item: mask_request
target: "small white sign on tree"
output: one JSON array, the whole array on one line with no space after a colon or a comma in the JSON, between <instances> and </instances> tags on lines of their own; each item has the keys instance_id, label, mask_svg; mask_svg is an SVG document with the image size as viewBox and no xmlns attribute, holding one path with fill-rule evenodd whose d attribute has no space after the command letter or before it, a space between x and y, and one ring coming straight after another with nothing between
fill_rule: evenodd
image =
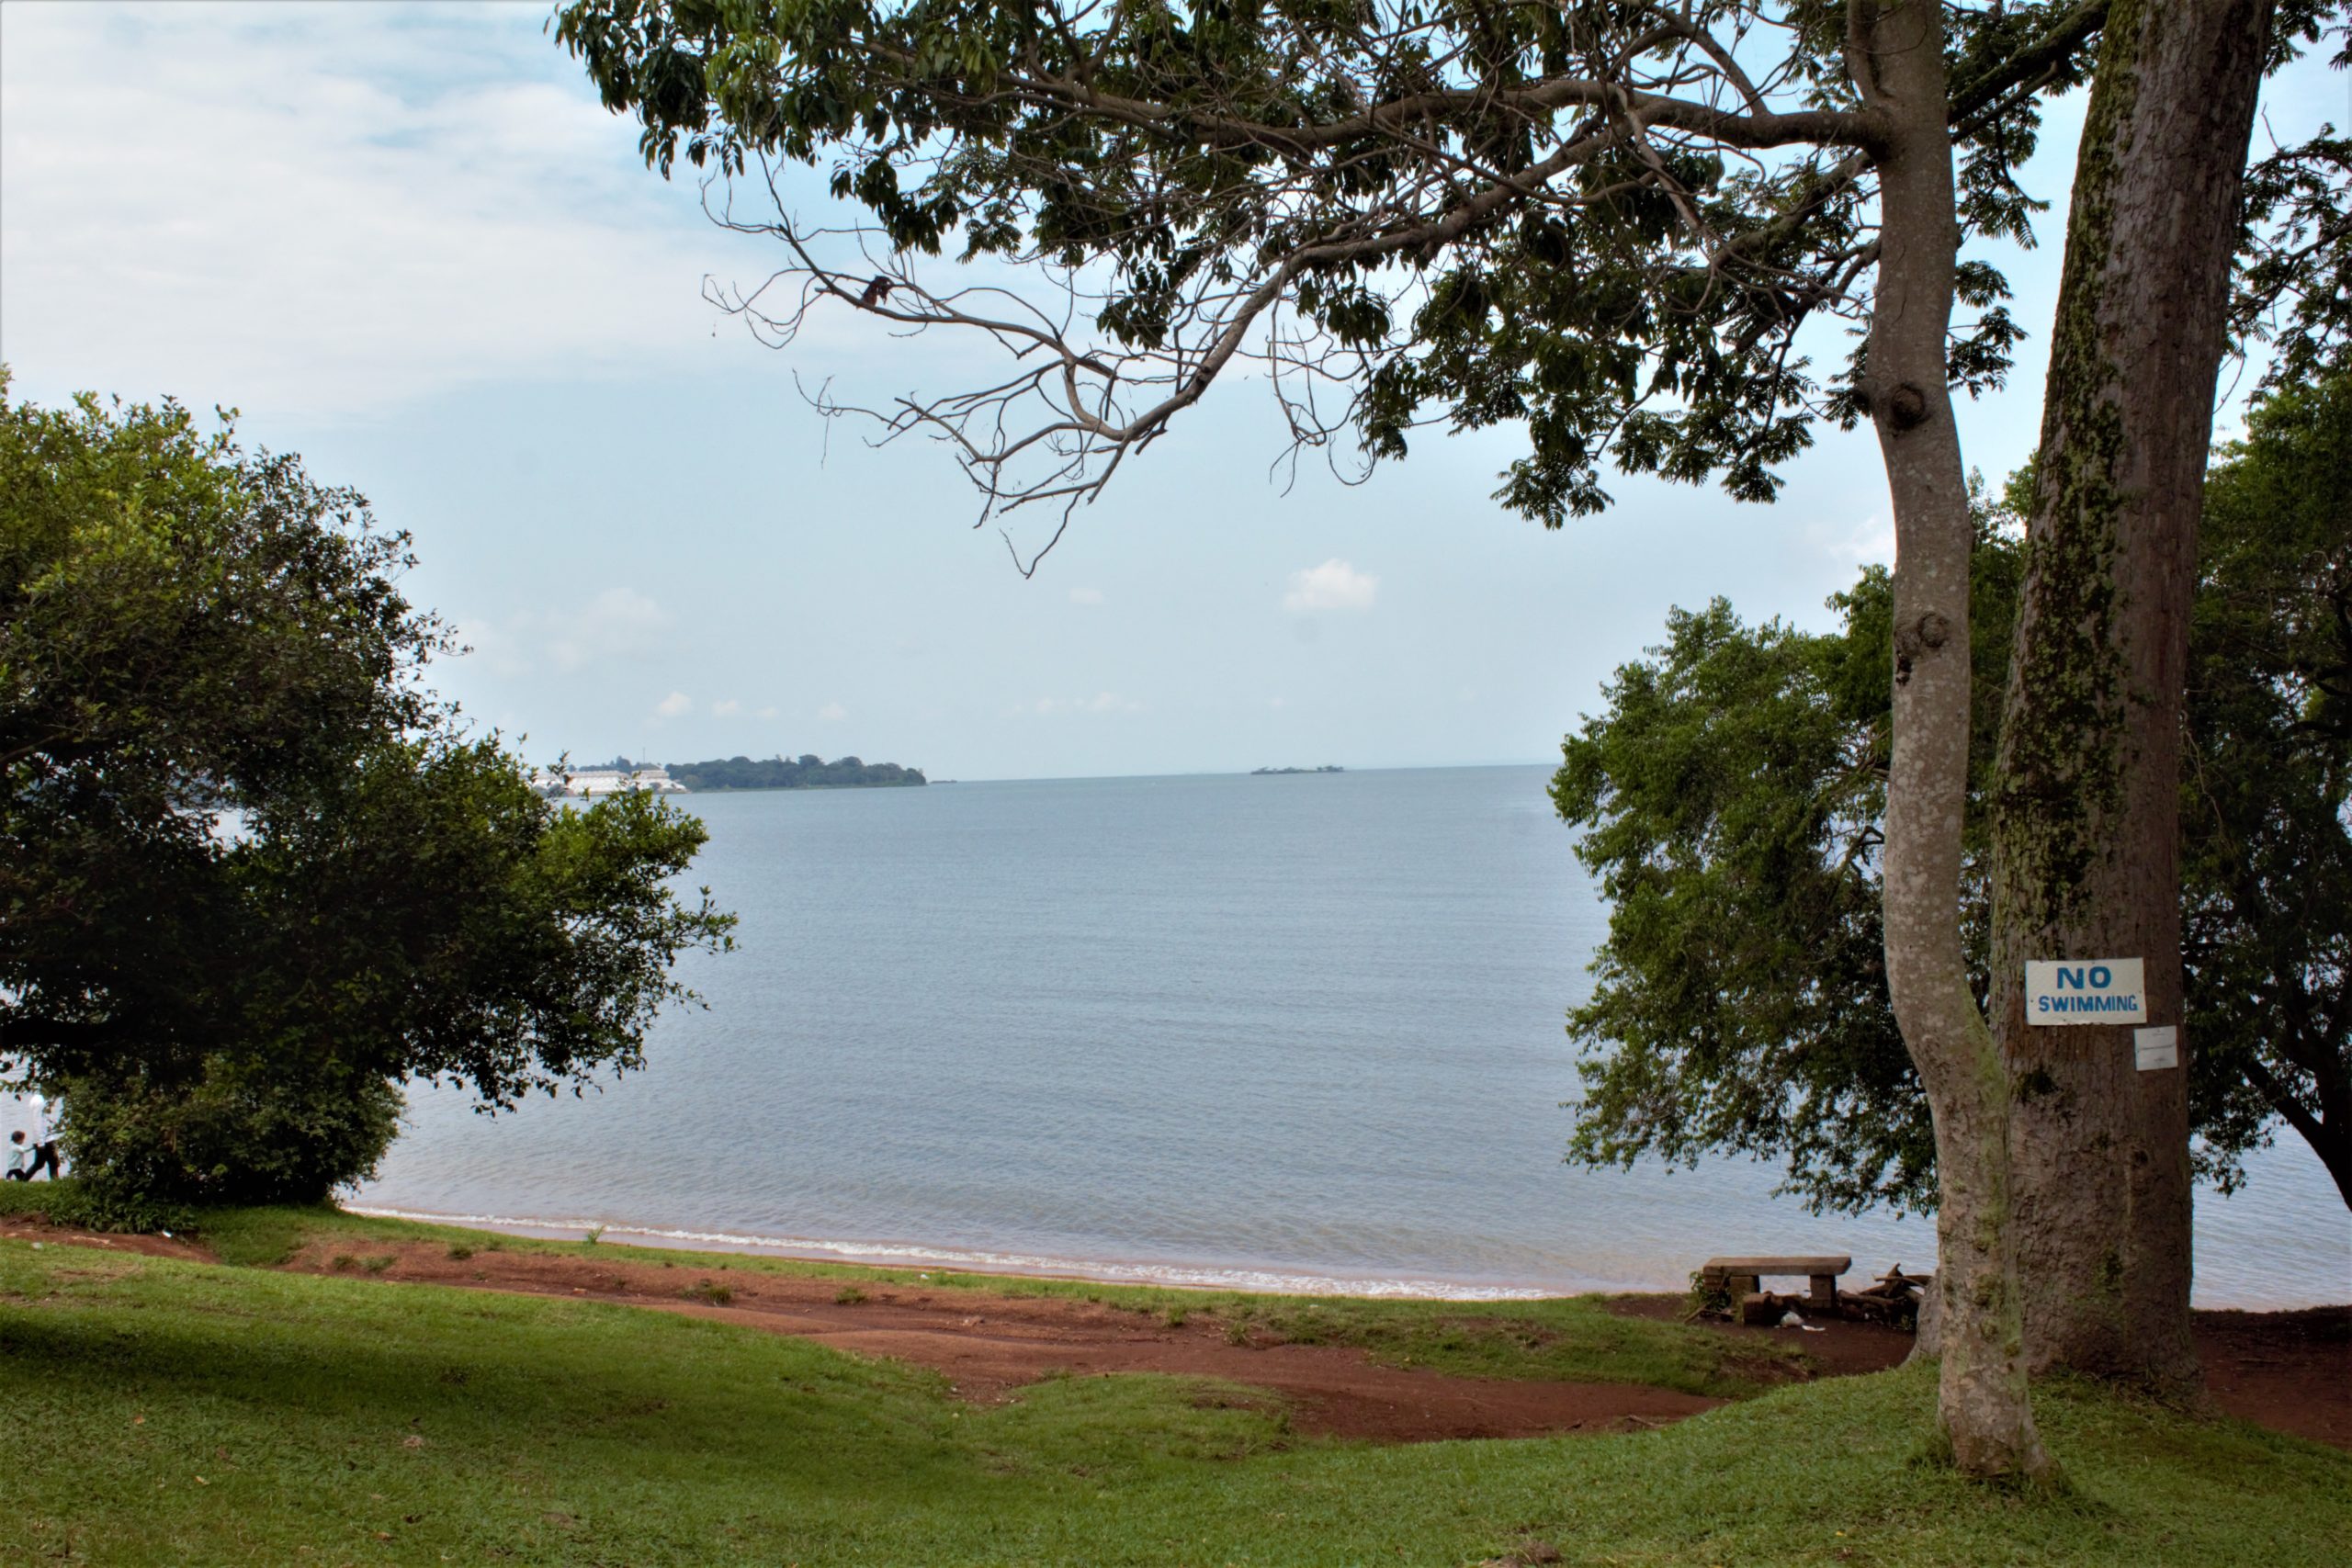
<instances>
[{"instance_id":1,"label":"small white sign on tree","mask_svg":"<svg viewBox=\"0 0 2352 1568\"><path fill-rule=\"evenodd\" d=\"M2028 1023L2038 1026L2112 1024L2140 1024L2148 1021L2142 958L2120 958L2076 961L2029 961L2026 965L2026 1001Z\"/></svg>"},{"instance_id":2,"label":"small white sign on tree","mask_svg":"<svg viewBox=\"0 0 2352 1568\"><path fill-rule=\"evenodd\" d=\"M2134 1032L2135 1064L2139 1071L2155 1071L2174 1068L2178 1066L2178 1026L2168 1026L2137 1028Z\"/></svg>"}]
</instances>

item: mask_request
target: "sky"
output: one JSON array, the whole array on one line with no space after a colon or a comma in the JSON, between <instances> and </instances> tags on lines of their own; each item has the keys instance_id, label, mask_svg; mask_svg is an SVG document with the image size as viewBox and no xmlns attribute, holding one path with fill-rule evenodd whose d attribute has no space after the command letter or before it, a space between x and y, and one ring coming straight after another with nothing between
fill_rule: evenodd
<instances>
[{"instance_id":1,"label":"sky","mask_svg":"<svg viewBox=\"0 0 2352 1568\"><path fill-rule=\"evenodd\" d=\"M457 625L470 651L434 665L434 685L535 760L853 754L966 779L1548 761L1620 664L1658 640L1667 610L1726 596L1746 617L1827 626L1823 600L1893 548L1883 482L1870 434L1824 431L1773 506L1739 505L1714 491L1619 479L1611 511L1549 534L1488 499L1516 448L1511 432L1419 439L1412 456L1351 488L1309 465L1286 480L1280 418L1263 383L1224 383L1076 521L1034 579L1022 578L948 454L922 443L879 448L815 415L798 389L834 378L879 391L951 389L974 362L960 344L897 339L842 311L783 352L762 346L703 299L704 282L753 286L778 264L765 243L714 226L694 179L659 180L547 29L547 4L147 5L0 4L0 350L18 400L55 404L81 390L238 410L246 446L301 453L314 478L365 491L380 524L412 533L420 561L404 588ZM1999 251L2030 330L2049 321L2080 101L2055 106L2026 186L2054 203L2037 252ZM1962 410L1968 459L1996 479L2029 456L2039 424L2039 330L2005 391ZM2345 78L2307 61L2271 85L2258 139L2352 121Z\"/></svg>"}]
</instances>

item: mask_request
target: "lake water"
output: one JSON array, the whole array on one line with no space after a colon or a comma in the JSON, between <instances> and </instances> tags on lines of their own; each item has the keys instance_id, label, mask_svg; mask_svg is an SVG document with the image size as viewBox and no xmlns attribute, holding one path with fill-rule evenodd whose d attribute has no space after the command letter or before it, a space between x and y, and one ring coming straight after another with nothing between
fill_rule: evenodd
<instances>
[{"instance_id":1,"label":"lake water","mask_svg":"<svg viewBox=\"0 0 2352 1568\"><path fill-rule=\"evenodd\" d=\"M1771 1193L1776 1170L1745 1162L1600 1173L1561 1164L1577 1077L1563 1024L1607 915L1545 797L1541 766L1265 777L1202 776L690 796L712 834L696 873L741 919L739 952L692 964L709 1010L665 1016L649 1041L650 1068L595 1092L486 1119L453 1093L424 1091L365 1208L650 1239L773 1246L801 1254L1250 1287L1485 1294L1675 1287L1714 1252L1849 1251L1860 1268L1933 1266L1932 1227L1922 1220L1815 1218ZM2352 1223L2316 1159L2289 1134L2234 1200L2199 1194L2199 1304L2289 1306L2352 1295Z\"/></svg>"}]
</instances>

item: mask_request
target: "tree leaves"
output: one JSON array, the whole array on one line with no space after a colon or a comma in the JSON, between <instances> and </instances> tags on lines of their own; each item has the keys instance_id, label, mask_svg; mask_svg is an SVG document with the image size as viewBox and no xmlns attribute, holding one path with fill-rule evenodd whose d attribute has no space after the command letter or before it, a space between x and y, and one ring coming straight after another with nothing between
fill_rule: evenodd
<instances>
[{"instance_id":1,"label":"tree leaves","mask_svg":"<svg viewBox=\"0 0 2352 1568\"><path fill-rule=\"evenodd\" d=\"M399 592L408 538L379 530L356 492L317 486L292 456L245 455L228 428L207 437L177 405L44 410L0 403L0 1038L6 1067L45 1080L97 1073L152 1092L281 1072L288 1084L431 1076L458 1078L494 1106L638 1064L644 1030L661 1006L691 997L670 968L685 949L725 946L731 918L670 887L703 841L700 823L649 799L619 797L574 813L548 803L494 736L469 738L421 678L449 633Z\"/></svg>"},{"instance_id":2,"label":"tree leaves","mask_svg":"<svg viewBox=\"0 0 2352 1568\"><path fill-rule=\"evenodd\" d=\"M1596 1166L1735 1151L1781 1161L1788 1190L1826 1209L1933 1207L1932 1129L1883 989L1875 854L1887 730L1892 600L1883 568L1832 601L1844 625L1828 635L1741 624L1726 602L1669 615L1665 642L1618 671L1600 713L1566 738L1552 795L1613 907L1590 1000L1568 1014L1585 1089L1567 1157ZM2352 378L2339 374L2319 388L2276 392L2253 412L2248 441L2230 448L2210 477L2190 659L2183 829L2184 943L2190 1006L2191 1116L2199 1173L2226 1190L2281 1117L2318 1149L2341 1186L2352 1168ZM1973 573L1973 795L1989 789L2022 566L2014 519L2033 488L2030 469L2013 478L2000 501L1980 494ZM1972 812L1962 922L1981 1000L1989 935L1982 813Z\"/></svg>"},{"instance_id":3,"label":"tree leaves","mask_svg":"<svg viewBox=\"0 0 2352 1568\"><path fill-rule=\"evenodd\" d=\"M1093 322L1108 344L1049 344L1073 374L874 411L889 437L918 427L950 441L991 508L1094 494L1125 452L1148 443L1236 356L1262 364L1297 445L1332 446L1350 434L1368 460L1402 455L1415 424L1523 425L1530 449L1503 477L1502 503L1553 526L1607 504L1600 470L1613 465L1768 501L1817 419L1851 417L1850 368L1812 367L1815 328L1860 319L1876 253L1872 127L1842 68L1842 17L1821 4L1496 6L1470 0L1066 7L1056 0L797 0L775 5L571 0L555 27L612 106L639 118L650 163L831 162L833 194L862 208L895 266L942 250L961 226L962 250L1052 265L1068 305L1026 301L1041 321ZM2038 137L2037 96L2074 83L2104 7L2052 3L1951 11L1963 224L1973 233L2024 241L2039 206L2013 178ZM1997 274L1978 263L1966 281L1982 312L1954 335L1950 374L1971 392L2000 384L2019 335ZM756 322L772 342L791 337L831 268L787 212L773 227L815 288L789 319ZM933 295L897 321L993 330Z\"/></svg>"}]
</instances>

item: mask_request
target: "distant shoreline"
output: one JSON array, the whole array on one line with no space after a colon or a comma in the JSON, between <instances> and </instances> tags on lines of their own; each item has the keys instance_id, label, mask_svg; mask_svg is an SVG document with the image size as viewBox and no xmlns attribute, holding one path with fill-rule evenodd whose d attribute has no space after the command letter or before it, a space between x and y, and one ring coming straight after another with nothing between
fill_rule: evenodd
<instances>
[{"instance_id":1,"label":"distant shoreline","mask_svg":"<svg viewBox=\"0 0 2352 1568\"><path fill-rule=\"evenodd\" d=\"M922 770L889 762L867 762L853 754L829 761L812 753L790 759L779 754L761 761L743 756L667 764L667 774L692 793L706 794L801 789L922 786L929 783Z\"/></svg>"},{"instance_id":2,"label":"distant shoreline","mask_svg":"<svg viewBox=\"0 0 2352 1568\"><path fill-rule=\"evenodd\" d=\"M931 781L921 778L908 778L897 780L855 783L725 785L705 785L692 789L688 793L700 795L731 793L771 793L925 787L934 784L948 784L957 782L951 780Z\"/></svg>"}]
</instances>

